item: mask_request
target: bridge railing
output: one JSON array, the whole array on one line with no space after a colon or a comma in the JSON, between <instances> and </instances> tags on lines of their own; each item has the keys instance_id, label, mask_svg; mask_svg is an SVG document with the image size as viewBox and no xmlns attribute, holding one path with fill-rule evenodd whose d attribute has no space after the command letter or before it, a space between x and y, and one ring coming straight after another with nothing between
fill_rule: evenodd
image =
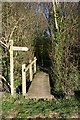
<instances>
[{"instance_id":1,"label":"bridge railing","mask_svg":"<svg viewBox=\"0 0 80 120\"><path fill-rule=\"evenodd\" d=\"M33 61L30 60L28 66L26 68L26 64L23 64L22 67L22 93L24 97L26 94L26 72L29 71L29 78L31 82L33 78L33 76L36 72L36 60L37 60L35 56Z\"/></svg>"}]
</instances>

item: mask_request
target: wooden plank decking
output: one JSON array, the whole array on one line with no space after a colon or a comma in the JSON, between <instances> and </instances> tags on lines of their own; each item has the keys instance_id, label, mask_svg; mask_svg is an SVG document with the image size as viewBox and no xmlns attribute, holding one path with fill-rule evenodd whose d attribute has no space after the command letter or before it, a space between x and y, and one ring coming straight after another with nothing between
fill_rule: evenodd
<instances>
[{"instance_id":1,"label":"wooden plank decking","mask_svg":"<svg viewBox=\"0 0 80 120\"><path fill-rule=\"evenodd\" d=\"M49 79L49 75L47 73L43 72L40 72L36 74L32 82L27 94L25 98L28 99L28 98L31 99L48 99L48 100L53 98L53 97L50 93L50 88Z\"/></svg>"}]
</instances>

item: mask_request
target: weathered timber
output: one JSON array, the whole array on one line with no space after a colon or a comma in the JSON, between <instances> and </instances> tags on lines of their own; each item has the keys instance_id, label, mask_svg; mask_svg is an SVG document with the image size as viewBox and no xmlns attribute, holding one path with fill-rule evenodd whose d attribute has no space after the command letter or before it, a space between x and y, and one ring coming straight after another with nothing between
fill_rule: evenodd
<instances>
[{"instance_id":1,"label":"weathered timber","mask_svg":"<svg viewBox=\"0 0 80 120\"><path fill-rule=\"evenodd\" d=\"M9 53L10 51L10 76L11 90L11 95L14 95L14 78L13 71L14 67L13 60L13 51L17 50L20 51L28 51L28 48L26 47L21 47L13 46L13 40L9 40L9 44L10 48Z\"/></svg>"},{"instance_id":2,"label":"weathered timber","mask_svg":"<svg viewBox=\"0 0 80 120\"><path fill-rule=\"evenodd\" d=\"M30 81L32 81L33 77L33 74L36 73L36 60L37 60L35 56L33 61L31 61L30 59L29 64L26 68L26 64L23 64L22 67L22 93L24 97L26 94L26 72L29 70ZM32 69L32 65L34 65L34 70Z\"/></svg>"},{"instance_id":3,"label":"weathered timber","mask_svg":"<svg viewBox=\"0 0 80 120\"><path fill-rule=\"evenodd\" d=\"M49 79L49 75L47 73L43 72L40 72L36 74L32 82L27 94L25 97L27 99L42 99L47 100L45 99L49 100L55 98L51 95L50 90L50 86Z\"/></svg>"},{"instance_id":4,"label":"weathered timber","mask_svg":"<svg viewBox=\"0 0 80 120\"><path fill-rule=\"evenodd\" d=\"M26 94L26 74L25 70L26 66L24 63L22 66L22 93L24 97Z\"/></svg>"},{"instance_id":5,"label":"weathered timber","mask_svg":"<svg viewBox=\"0 0 80 120\"><path fill-rule=\"evenodd\" d=\"M14 68L13 63L13 40L8 41L10 42L10 77L11 89L11 95L14 95L14 82L13 69Z\"/></svg>"},{"instance_id":6,"label":"weathered timber","mask_svg":"<svg viewBox=\"0 0 80 120\"><path fill-rule=\"evenodd\" d=\"M29 64L30 64L29 67L29 71L30 77L30 81L32 81L33 77L33 73L31 61L30 59Z\"/></svg>"},{"instance_id":7,"label":"weathered timber","mask_svg":"<svg viewBox=\"0 0 80 120\"><path fill-rule=\"evenodd\" d=\"M21 47L13 46L13 50L18 51L28 51L28 48L26 47Z\"/></svg>"}]
</instances>

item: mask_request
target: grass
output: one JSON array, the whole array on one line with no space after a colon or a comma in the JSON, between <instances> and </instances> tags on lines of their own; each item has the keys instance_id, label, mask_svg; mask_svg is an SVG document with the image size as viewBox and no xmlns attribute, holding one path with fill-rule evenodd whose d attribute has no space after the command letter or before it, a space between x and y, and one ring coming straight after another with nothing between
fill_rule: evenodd
<instances>
[{"instance_id":1,"label":"grass","mask_svg":"<svg viewBox=\"0 0 80 120\"><path fill-rule=\"evenodd\" d=\"M27 100L20 95L16 95L16 97L14 98L9 94L11 93L4 93L3 96L2 106L3 114L2 116L3 118L4 119L10 115L12 114L12 117L19 118L25 118L34 117L32 118L37 117L43 117L41 118L45 117L50 118L48 117L53 118L51 117L58 118L67 118L76 117L73 115L78 114L78 110L79 102L75 97L73 97L69 99L57 99L52 101L42 100ZM14 113L16 112L16 114ZM14 115L15 114L15 117Z\"/></svg>"}]
</instances>

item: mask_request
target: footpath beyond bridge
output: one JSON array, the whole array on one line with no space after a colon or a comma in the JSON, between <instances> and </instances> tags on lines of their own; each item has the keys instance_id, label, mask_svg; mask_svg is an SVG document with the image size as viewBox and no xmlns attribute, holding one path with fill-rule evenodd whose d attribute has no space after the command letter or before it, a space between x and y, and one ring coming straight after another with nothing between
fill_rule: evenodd
<instances>
[{"instance_id":1,"label":"footpath beyond bridge","mask_svg":"<svg viewBox=\"0 0 80 120\"><path fill-rule=\"evenodd\" d=\"M37 60L35 56L34 59L32 61L30 60L28 65L26 67L26 64L23 64L22 67L22 91L23 97L24 95L26 99L47 99L48 100L53 98L55 98L51 95L50 90L49 75L47 73L40 71L36 73L36 60ZM28 91L26 94L26 72L29 72L29 80L32 81ZM34 79L33 77L34 75Z\"/></svg>"}]
</instances>

